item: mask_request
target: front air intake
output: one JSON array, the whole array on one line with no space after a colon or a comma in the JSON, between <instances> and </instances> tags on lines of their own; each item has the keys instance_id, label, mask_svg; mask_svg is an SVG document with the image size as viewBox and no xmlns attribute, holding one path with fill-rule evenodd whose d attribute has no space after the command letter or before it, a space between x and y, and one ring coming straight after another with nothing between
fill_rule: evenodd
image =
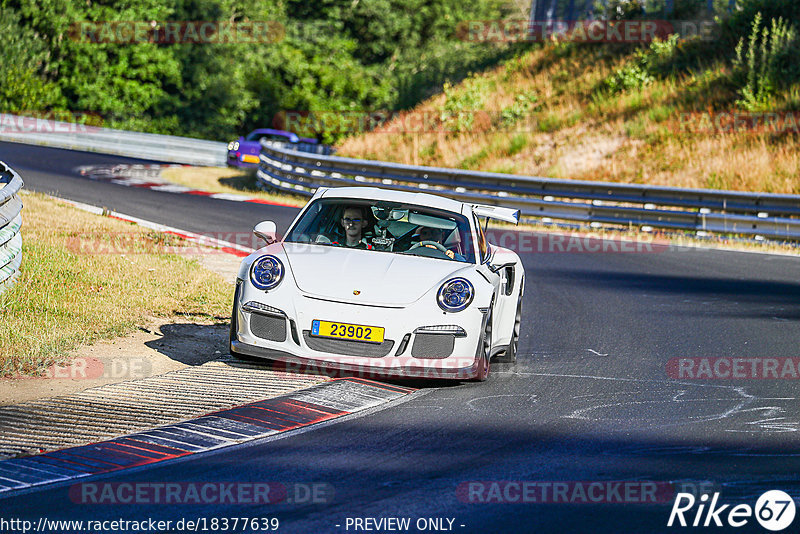
<instances>
[{"instance_id":1,"label":"front air intake","mask_svg":"<svg viewBox=\"0 0 800 534\"><path fill-rule=\"evenodd\" d=\"M411 354L414 358L423 359L443 359L448 357L453 353L455 338L457 336L450 334L435 334L417 333L414 337Z\"/></svg>"},{"instance_id":2,"label":"front air intake","mask_svg":"<svg viewBox=\"0 0 800 534\"><path fill-rule=\"evenodd\" d=\"M264 315L256 313L252 313L250 317L250 331L257 337L271 341L280 342L286 341L287 335L286 321L285 317L273 315Z\"/></svg>"}]
</instances>

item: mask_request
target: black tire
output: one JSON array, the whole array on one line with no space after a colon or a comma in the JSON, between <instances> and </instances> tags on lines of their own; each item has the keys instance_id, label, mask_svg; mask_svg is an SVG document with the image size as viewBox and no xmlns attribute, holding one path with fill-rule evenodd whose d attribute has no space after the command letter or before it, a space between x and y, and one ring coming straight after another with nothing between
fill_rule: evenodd
<instances>
[{"instance_id":1,"label":"black tire","mask_svg":"<svg viewBox=\"0 0 800 534\"><path fill-rule=\"evenodd\" d=\"M486 381L489 375L491 360L492 319L491 307L490 307L484 332L481 345L481 357L480 357L476 376L471 379L471 381L480 382Z\"/></svg>"},{"instance_id":2,"label":"black tire","mask_svg":"<svg viewBox=\"0 0 800 534\"><path fill-rule=\"evenodd\" d=\"M239 356L233 351L232 346L234 340L235 342L238 329L237 320L238 313L237 312L237 306L239 298L241 283L237 283L233 299L230 328L229 337L229 350L230 354L234 356Z\"/></svg>"},{"instance_id":3,"label":"black tire","mask_svg":"<svg viewBox=\"0 0 800 534\"><path fill-rule=\"evenodd\" d=\"M522 295L519 296L515 316L515 320L511 340L505 352L497 357L497 361L504 363L515 363L517 359L518 346L519 342L522 308Z\"/></svg>"}]
</instances>

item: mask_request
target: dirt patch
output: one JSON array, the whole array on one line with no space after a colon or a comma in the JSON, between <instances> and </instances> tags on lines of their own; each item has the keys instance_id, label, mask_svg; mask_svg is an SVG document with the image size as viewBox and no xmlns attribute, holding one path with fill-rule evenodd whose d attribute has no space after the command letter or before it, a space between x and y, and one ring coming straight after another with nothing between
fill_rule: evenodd
<instances>
[{"instance_id":1,"label":"dirt patch","mask_svg":"<svg viewBox=\"0 0 800 534\"><path fill-rule=\"evenodd\" d=\"M39 399L66 395L103 385L146 378L192 366L197 366L228 354L228 324L221 321L205 324L187 324L178 318L172 321L152 319L152 326L128 335L82 347L73 352L69 362L49 368L45 376L33 378L0 379L0 405L9 405Z\"/></svg>"},{"instance_id":2,"label":"dirt patch","mask_svg":"<svg viewBox=\"0 0 800 534\"><path fill-rule=\"evenodd\" d=\"M583 139L576 144L563 146L561 155L556 164L557 168L565 175L577 175L585 173L601 166L609 155L613 154L623 146L628 138L618 135L611 136L595 136Z\"/></svg>"},{"instance_id":3,"label":"dirt patch","mask_svg":"<svg viewBox=\"0 0 800 534\"><path fill-rule=\"evenodd\" d=\"M197 260L201 266L208 270L216 273L222 276L225 281L235 284L238 271L242 258L235 255L214 250L207 253L193 255L189 257Z\"/></svg>"}]
</instances>

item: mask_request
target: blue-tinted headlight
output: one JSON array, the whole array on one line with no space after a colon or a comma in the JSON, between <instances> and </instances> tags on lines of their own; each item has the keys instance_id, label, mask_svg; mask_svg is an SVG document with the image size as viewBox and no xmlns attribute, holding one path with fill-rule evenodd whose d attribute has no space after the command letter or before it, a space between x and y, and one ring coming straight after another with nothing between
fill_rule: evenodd
<instances>
[{"instance_id":1,"label":"blue-tinted headlight","mask_svg":"<svg viewBox=\"0 0 800 534\"><path fill-rule=\"evenodd\" d=\"M440 307L445 311L454 312L460 311L469 306L473 299L474 295L474 288L470 282L463 278L454 278L444 283L440 288L437 295L437 301Z\"/></svg>"},{"instance_id":2,"label":"blue-tinted headlight","mask_svg":"<svg viewBox=\"0 0 800 534\"><path fill-rule=\"evenodd\" d=\"M250 277L252 284L257 288L263 290L268 290L277 286L283 278L284 268L280 260L274 256L266 255L256 259L251 266Z\"/></svg>"}]
</instances>

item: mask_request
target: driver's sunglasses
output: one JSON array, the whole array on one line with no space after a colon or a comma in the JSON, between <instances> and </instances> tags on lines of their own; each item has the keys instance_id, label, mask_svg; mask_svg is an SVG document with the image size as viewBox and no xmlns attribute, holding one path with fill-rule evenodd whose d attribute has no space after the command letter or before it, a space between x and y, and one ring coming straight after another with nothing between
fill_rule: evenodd
<instances>
[{"instance_id":1,"label":"driver's sunglasses","mask_svg":"<svg viewBox=\"0 0 800 534\"><path fill-rule=\"evenodd\" d=\"M362 222L361 218L350 219L352 218L342 218L343 222L347 225L354 224L358 224Z\"/></svg>"}]
</instances>

